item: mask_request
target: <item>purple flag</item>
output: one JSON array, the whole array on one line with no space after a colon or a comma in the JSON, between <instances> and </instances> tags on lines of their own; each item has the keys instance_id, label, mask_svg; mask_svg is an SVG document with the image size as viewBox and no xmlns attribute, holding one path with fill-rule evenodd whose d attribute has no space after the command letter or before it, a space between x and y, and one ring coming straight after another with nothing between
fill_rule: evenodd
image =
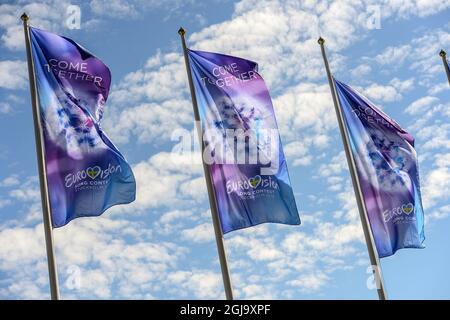
<instances>
[{"instance_id":1,"label":"purple flag","mask_svg":"<svg viewBox=\"0 0 450 320\"><path fill-rule=\"evenodd\" d=\"M257 72L257 64L248 60L221 54L189 50L189 58L204 136L206 148L203 157L209 168L209 177L212 181L222 229L224 233L268 222L297 225L301 224L289 178L286 162L281 145L271 99L263 79Z\"/></svg>"},{"instance_id":2,"label":"purple flag","mask_svg":"<svg viewBox=\"0 0 450 320\"><path fill-rule=\"evenodd\" d=\"M53 227L61 227L76 217L101 215L106 209L114 205L134 202L136 185L134 177L129 165L101 128L104 105L109 93L111 78L110 71L105 64L72 40L40 29L30 28L32 50L44 139L47 175Z\"/></svg>"},{"instance_id":3,"label":"purple flag","mask_svg":"<svg viewBox=\"0 0 450 320\"><path fill-rule=\"evenodd\" d=\"M424 234L424 215L421 200L417 156L414 147L414 138L369 101L349 86L338 81L334 80L347 131L349 135L351 150L355 159L358 178L362 189L364 204L367 210L371 228L379 256L384 257L392 255L400 248L423 248Z\"/></svg>"}]
</instances>

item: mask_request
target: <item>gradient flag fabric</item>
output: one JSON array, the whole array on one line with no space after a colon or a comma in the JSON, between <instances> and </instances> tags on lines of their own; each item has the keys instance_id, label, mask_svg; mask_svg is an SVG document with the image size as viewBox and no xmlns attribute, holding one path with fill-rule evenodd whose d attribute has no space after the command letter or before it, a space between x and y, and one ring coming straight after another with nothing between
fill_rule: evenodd
<instances>
[{"instance_id":1,"label":"gradient flag fabric","mask_svg":"<svg viewBox=\"0 0 450 320\"><path fill-rule=\"evenodd\" d=\"M136 185L132 171L122 155L105 134L100 126L105 102L108 96L111 79L110 71L105 64L72 40L49 32L30 27L30 32L39 103L45 146L45 157L53 227L61 227L77 217L101 215L105 210L114 205L134 202Z\"/></svg>"},{"instance_id":2,"label":"gradient flag fabric","mask_svg":"<svg viewBox=\"0 0 450 320\"><path fill-rule=\"evenodd\" d=\"M449 84L450 86L450 63L445 54L444 55L443 59L444 61L444 66L446 73Z\"/></svg>"},{"instance_id":3,"label":"gradient flag fabric","mask_svg":"<svg viewBox=\"0 0 450 320\"><path fill-rule=\"evenodd\" d=\"M264 81L257 71L258 67L255 62L222 54L189 50L188 52L196 96L197 97L205 147L204 160L208 165L210 178L212 182L223 233L268 222L296 225L301 224L290 182L286 163L279 136L272 103Z\"/></svg>"},{"instance_id":4,"label":"gradient flag fabric","mask_svg":"<svg viewBox=\"0 0 450 320\"><path fill-rule=\"evenodd\" d=\"M400 248L423 248L424 234L424 215L421 200L417 157L414 147L414 138L394 121L365 98L349 86L338 81L334 80L347 131L349 135L351 149L355 160L358 177L360 183L369 220L379 257L384 257L392 255Z\"/></svg>"}]
</instances>

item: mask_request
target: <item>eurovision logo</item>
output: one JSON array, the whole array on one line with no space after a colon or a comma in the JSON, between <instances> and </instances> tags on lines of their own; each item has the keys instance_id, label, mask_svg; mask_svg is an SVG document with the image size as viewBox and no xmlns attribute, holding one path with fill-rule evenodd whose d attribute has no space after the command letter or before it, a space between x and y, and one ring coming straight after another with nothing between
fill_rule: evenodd
<instances>
[{"instance_id":1,"label":"eurovision logo","mask_svg":"<svg viewBox=\"0 0 450 320\"><path fill-rule=\"evenodd\" d=\"M388 222L394 219L396 221L399 219L403 219L402 216L404 215L407 217L414 213L415 209L414 205L411 203L407 203L389 210L384 211L383 213L383 217L385 222Z\"/></svg>"},{"instance_id":2,"label":"eurovision logo","mask_svg":"<svg viewBox=\"0 0 450 320\"><path fill-rule=\"evenodd\" d=\"M120 165L114 165L108 164L107 168L103 169L97 165L88 167L75 173L70 173L66 175L65 180L65 185L67 189L75 185L75 189L83 185L98 185L107 184L108 180L111 175L117 172L123 171Z\"/></svg>"},{"instance_id":3,"label":"eurovision logo","mask_svg":"<svg viewBox=\"0 0 450 320\"><path fill-rule=\"evenodd\" d=\"M229 194L233 192L241 192L256 189L259 187L264 188L271 189L275 189L275 190L279 188L277 181L271 178L271 176L263 177L260 175L255 175L254 177L246 178L241 178L237 180L230 180L226 182L227 193Z\"/></svg>"}]
</instances>

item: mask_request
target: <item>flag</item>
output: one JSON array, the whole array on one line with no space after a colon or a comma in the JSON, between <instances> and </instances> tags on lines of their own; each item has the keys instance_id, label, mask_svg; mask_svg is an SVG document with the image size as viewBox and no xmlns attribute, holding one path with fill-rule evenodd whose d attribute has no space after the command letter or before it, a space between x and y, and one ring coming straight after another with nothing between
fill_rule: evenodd
<instances>
[{"instance_id":1,"label":"flag","mask_svg":"<svg viewBox=\"0 0 450 320\"><path fill-rule=\"evenodd\" d=\"M351 151L355 160L357 174L376 247L380 258L392 255L400 248L423 248L424 234L424 216L420 191L418 165L413 136L400 127L394 120L390 118L368 100L349 86L334 79L336 89L343 115L345 126L349 136Z\"/></svg>"},{"instance_id":2,"label":"flag","mask_svg":"<svg viewBox=\"0 0 450 320\"><path fill-rule=\"evenodd\" d=\"M223 233L269 222L296 225L301 224L291 186L284 154L282 149L272 103L264 81L258 73L258 65L254 62L236 57L216 53L188 50L188 54L201 123L205 148L203 159L207 163L209 176L212 182L217 207Z\"/></svg>"},{"instance_id":3,"label":"flag","mask_svg":"<svg viewBox=\"0 0 450 320\"><path fill-rule=\"evenodd\" d=\"M450 63L448 59L447 60L446 52L443 50L442 49L440 55L441 55L443 60L444 66L448 80L448 81L450 85Z\"/></svg>"},{"instance_id":4,"label":"flag","mask_svg":"<svg viewBox=\"0 0 450 320\"><path fill-rule=\"evenodd\" d=\"M120 152L108 138L101 127L104 105L109 93L111 78L110 70L105 64L71 39L38 29L30 27L30 32L34 67L45 150L45 159L53 227L61 227L77 217L88 216L98 216L113 205L134 202L136 185L134 176L130 167Z\"/></svg>"}]
</instances>

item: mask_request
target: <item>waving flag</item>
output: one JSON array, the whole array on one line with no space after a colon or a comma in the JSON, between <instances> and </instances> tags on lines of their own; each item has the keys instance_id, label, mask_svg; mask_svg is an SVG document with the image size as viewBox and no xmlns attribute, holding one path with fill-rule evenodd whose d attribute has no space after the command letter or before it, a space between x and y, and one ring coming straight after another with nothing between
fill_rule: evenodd
<instances>
[{"instance_id":1,"label":"waving flag","mask_svg":"<svg viewBox=\"0 0 450 320\"><path fill-rule=\"evenodd\" d=\"M349 86L334 80L347 131L349 135L351 148L356 164L357 173L377 250L380 257L392 256L399 248L423 248L424 234L424 214L421 199L417 158L414 146L414 138L389 117Z\"/></svg>"},{"instance_id":2,"label":"waving flag","mask_svg":"<svg viewBox=\"0 0 450 320\"><path fill-rule=\"evenodd\" d=\"M136 185L132 170L121 154L102 130L100 123L102 118L104 105L109 93L111 77L108 67L101 61L72 40L45 31L30 27L32 49L45 147L45 157L53 227L61 227L76 217L101 215L105 210L114 205L134 202Z\"/></svg>"},{"instance_id":3,"label":"waving flag","mask_svg":"<svg viewBox=\"0 0 450 320\"><path fill-rule=\"evenodd\" d=\"M440 51L440 55L442 59L444 66L444 67L447 77L449 83L450 85L450 63L448 59L447 58L446 53L443 49Z\"/></svg>"},{"instance_id":4,"label":"waving flag","mask_svg":"<svg viewBox=\"0 0 450 320\"><path fill-rule=\"evenodd\" d=\"M221 54L189 50L188 53L201 122L205 147L204 159L208 164L209 174L212 181L216 203L223 233L268 222L288 224L301 224L288 174L287 166L281 145L271 100L263 79L257 72L257 64L251 61Z\"/></svg>"}]
</instances>

